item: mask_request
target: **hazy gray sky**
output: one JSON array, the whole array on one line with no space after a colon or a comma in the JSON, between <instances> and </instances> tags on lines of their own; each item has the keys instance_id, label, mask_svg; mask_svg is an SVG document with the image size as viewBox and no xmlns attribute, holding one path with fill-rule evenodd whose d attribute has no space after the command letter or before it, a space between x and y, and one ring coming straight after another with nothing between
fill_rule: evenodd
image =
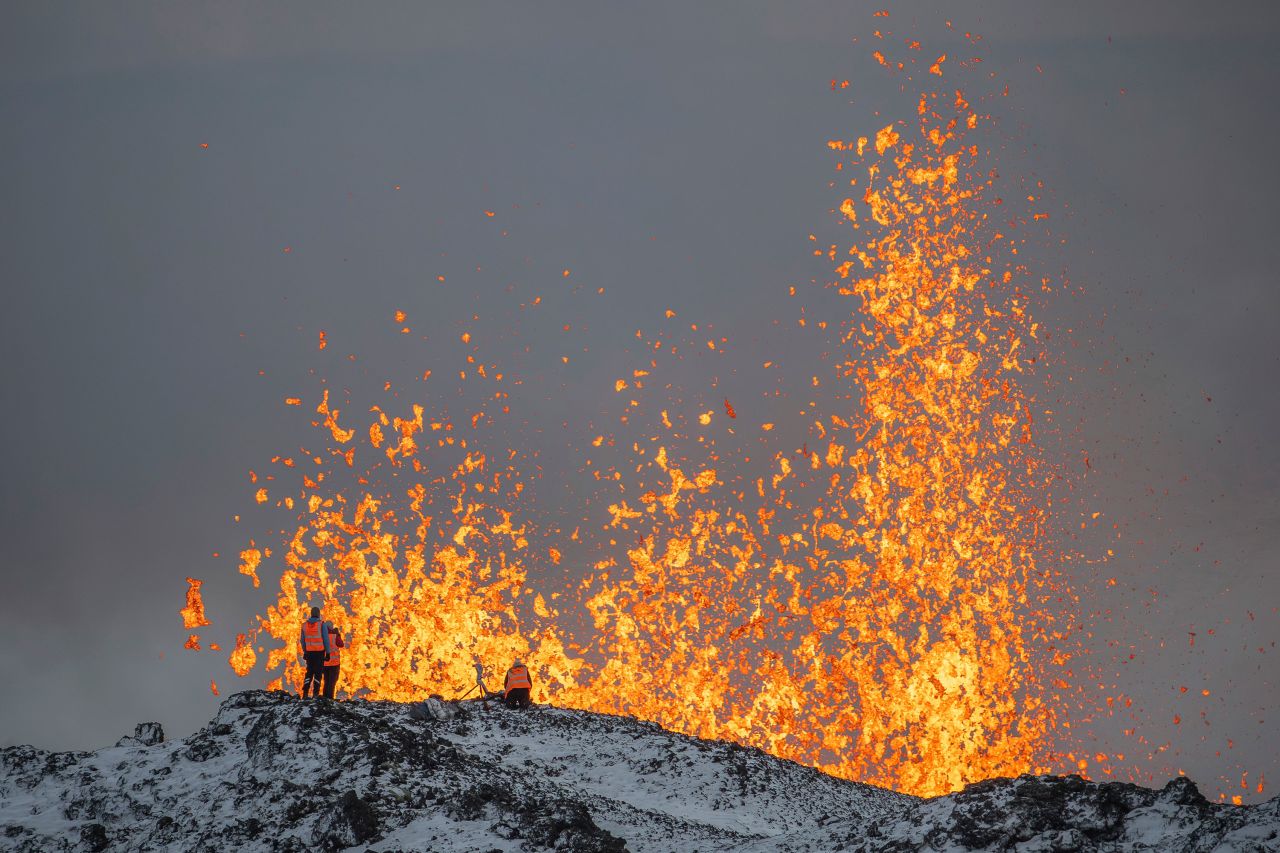
<instances>
[{"instance_id":1,"label":"hazy gray sky","mask_svg":"<svg viewBox=\"0 0 1280 853\"><path fill-rule=\"evenodd\" d=\"M826 140L864 134L915 107L866 56L876 26L922 39L927 49L975 51L1012 92L996 114L1011 142L999 166L1045 180L1065 247L1040 259L1083 289L1041 319L1074 340L1072 381L1063 393L1095 468L1085 487L1121 541L1091 531L1088 545L1117 551L1106 565L1075 568L1100 671L1136 704L1147 747L1122 734L1130 719L1094 719L1099 751L1139 753L1159 745L1211 795L1243 768L1280 780L1275 667L1280 620L1277 373L1280 369L1276 141L1280 137L1278 19L1272 3L888 3L888 21L853 3L419 4L10 3L0 15L0 270L2 274L0 550L0 742L74 749L107 745L141 719L160 719L172 734L186 734L212 715L211 674L228 690L243 686L211 657L185 655L177 613L188 574L202 578L222 642L261 605L226 557L266 530L232 523L252 505L245 472L309 439L280 399L314 389L315 331L326 329L334 352L359 357L327 368L335 385L407 380L448 349L473 312L512 328L509 359L536 344L524 371L544 392L523 402L531 436L600 416L594 395L633 362L617 342L658 324L664 307L741 338L739 359L816 357L821 343L773 335L770 320L795 314L785 290L831 276L806 237L837 232ZM511 305L534 293L558 294L558 312L544 321L510 319ZM571 366L557 367L559 316L577 327ZM572 490L573 465L548 440L542 465L565 464L558 484ZM400 308L427 341L399 339L389 319ZM722 394L750 400L750 381L726 370ZM831 78L852 80L847 98L830 92ZM984 39L971 49L956 34L969 29ZM557 278L568 266L581 294Z\"/></svg>"}]
</instances>

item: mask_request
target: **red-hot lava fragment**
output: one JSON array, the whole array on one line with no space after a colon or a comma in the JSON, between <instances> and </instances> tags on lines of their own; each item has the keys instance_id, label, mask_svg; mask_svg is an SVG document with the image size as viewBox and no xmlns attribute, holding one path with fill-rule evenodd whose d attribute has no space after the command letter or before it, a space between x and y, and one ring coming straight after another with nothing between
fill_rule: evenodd
<instances>
[{"instance_id":1,"label":"red-hot lava fragment","mask_svg":"<svg viewBox=\"0 0 1280 853\"><path fill-rule=\"evenodd\" d=\"M179 611L182 617L184 628L189 629L206 626L211 624L205 617L204 607L200 590L203 582L187 576L188 589L186 593L186 606Z\"/></svg>"}]
</instances>

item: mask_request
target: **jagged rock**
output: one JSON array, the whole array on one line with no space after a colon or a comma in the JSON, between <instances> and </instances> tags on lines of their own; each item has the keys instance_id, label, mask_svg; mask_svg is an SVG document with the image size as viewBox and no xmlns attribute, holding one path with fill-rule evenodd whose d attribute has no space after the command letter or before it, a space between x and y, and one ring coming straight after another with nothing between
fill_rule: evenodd
<instances>
[{"instance_id":1,"label":"jagged rock","mask_svg":"<svg viewBox=\"0 0 1280 853\"><path fill-rule=\"evenodd\" d=\"M81 849L94 853L108 849L110 845L105 826L99 823L90 823L81 828L80 837Z\"/></svg>"},{"instance_id":2,"label":"jagged rock","mask_svg":"<svg viewBox=\"0 0 1280 853\"><path fill-rule=\"evenodd\" d=\"M277 726L275 716L271 714L263 714L254 724L246 736L245 741L249 767L255 770L269 770L280 747L280 742L277 736Z\"/></svg>"},{"instance_id":3,"label":"jagged rock","mask_svg":"<svg viewBox=\"0 0 1280 853\"><path fill-rule=\"evenodd\" d=\"M597 826L584 806L570 801L557 801L549 803L531 803L518 808L517 836L527 842L521 849L548 849L578 853L620 853L627 849L624 841Z\"/></svg>"},{"instance_id":4,"label":"jagged rock","mask_svg":"<svg viewBox=\"0 0 1280 853\"><path fill-rule=\"evenodd\" d=\"M1171 853L1218 850L1280 850L1280 799L1254 808L1210 804L1188 778L1175 779L1159 791L1125 783L1093 783L1078 777L1021 776L1015 779L993 779L971 785L956 794L920 802L894 818L876 822L861 835L856 827L846 837L850 850L868 851L937 849L1037 852L1167 851ZM1238 836L1267 840L1272 846L1235 846L1225 840L1242 831Z\"/></svg>"},{"instance_id":5,"label":"jagged rock","mask_svg":"<svg viewBox=\"0 0 1280 853\"><path fill-rule=\"evenodd\" d=\"M841 780L747 748L680 736L628 718L541 707L526 712L445 703L444 720L397 703L304 701L288 694L253 691L228 696L209 725L180 741L165 741L158 725L142 724L117 747L93 753L53 753L24 746L0 749L0 848L7 851L192 850L296 851L353 849L363 851L562 851L602 853L685 850L720 851L899 851L984 849L994 851L1280 851L1280 800L1242 808L1208 803L1189 780L1177 779L1158 791L1120 783L1096 784L1077 777L1024 777L983 781L951 796L923 800Z\"/></svg>"},{"instance_id":6,"label":"jagged rock","mask_svg":"<svg viewBox=\"0 0 1280 853\"><path fill-rule=\"evenodd\" d=\"M326 850L338 850L376 839L379 835L379 819L376 810L352 790L347 790L337 801L334 806L326 811L318 822L312 838L312 843Z\"/></svg>"},{"instance_id":7,"label":"jagged rock","mask_svg":"<svg viewBox=\"0 0 1280 853\"><path fill-rule=\"evenodd\" d=\"M116 747L140 745L141 746L152 746L163 742L165 738L162 726L157 722L146 722L137 724L133 735L122 736L116 743Z\"/></svg>"},{"instance_id":8,"label":"jagged rock","mask_svg":"<svg viewBox=\"0 0 1280 853\"><path fill-rule=\"evenodd\" d=\"M144 722L138 724L135 728L134 738L143 745L148 746L156 745L164 742L165 738L164 732L160 723L156 722Z\"/></svg>"}]
</instances>

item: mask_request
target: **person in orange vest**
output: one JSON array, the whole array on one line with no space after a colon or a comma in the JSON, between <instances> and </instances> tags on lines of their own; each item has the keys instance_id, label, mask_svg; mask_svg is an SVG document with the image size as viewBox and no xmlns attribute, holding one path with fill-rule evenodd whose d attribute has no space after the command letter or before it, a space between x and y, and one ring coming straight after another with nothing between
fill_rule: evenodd
<instances>
[{"instance_id":1,"label":"person in orange vest","mask_svg":"<svg viewBox=\"0 0 1280 853\"><path fill-rule=\"evenodd\" d=\"M302 698L306 699L314 687L314 696L318 698L321 694L326 660L330 653L329 633L327 625L320 620L320 607L311 607L311 617L303 623L300 635L300 646L306 667L303 683Z\"/></svg>"},{"instance_id":2,"label":"person in orange vest","mask_svg":"<svg viewBox=\"0 0 1280 853\"><path fill-rule=\"evenodd\" d=\"M510 708L526 708L531 705L530 694L532 685L529 670L517 659L506 675L504 685L504 704Z\"/></svg>"},{"instance_id":3,"label":"person in orange vest","mask_svg":"<svg viewBox=\"0 0 1280 853\"><path fill-rule=\"evenodd\" d=\"M333 626L331 622L326 622L330 639L330 652L324 663L323 680L323 695L329 699L334 699L337 681L340 673L341 651L345 646L341 632Z\"/></svg>"}]
</instances>

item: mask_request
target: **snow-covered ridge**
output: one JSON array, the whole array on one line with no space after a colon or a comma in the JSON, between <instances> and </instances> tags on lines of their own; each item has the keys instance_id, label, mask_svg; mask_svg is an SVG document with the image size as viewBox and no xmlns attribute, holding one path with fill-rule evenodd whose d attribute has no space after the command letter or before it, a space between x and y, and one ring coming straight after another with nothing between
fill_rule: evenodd
<instances>
[{"instance_id":1,"label":"snow-covered ridge","mask_svg":"<svg viewBox=\"0 0 1280 853\"><path fill-rule=\"evenodd\" d=\"M1280 850L1280 799L1249 808L1208 804L1186 779L1159 792L1124 784L1093 784L1074 778L1028 777L979 783L958 794L927 801L834 778L750 749L681 736L632 719L542 707L525 712L452 705L453 718L438 720L399 703L303 701L287 694L252 691L229 696L209 725L182 741L164 742L158 726L147 723L113 747L89 753L57 753L17 746L0 751L0 850L80 850L642 851L999 850Z\"/></svg>"}]
</instances>

